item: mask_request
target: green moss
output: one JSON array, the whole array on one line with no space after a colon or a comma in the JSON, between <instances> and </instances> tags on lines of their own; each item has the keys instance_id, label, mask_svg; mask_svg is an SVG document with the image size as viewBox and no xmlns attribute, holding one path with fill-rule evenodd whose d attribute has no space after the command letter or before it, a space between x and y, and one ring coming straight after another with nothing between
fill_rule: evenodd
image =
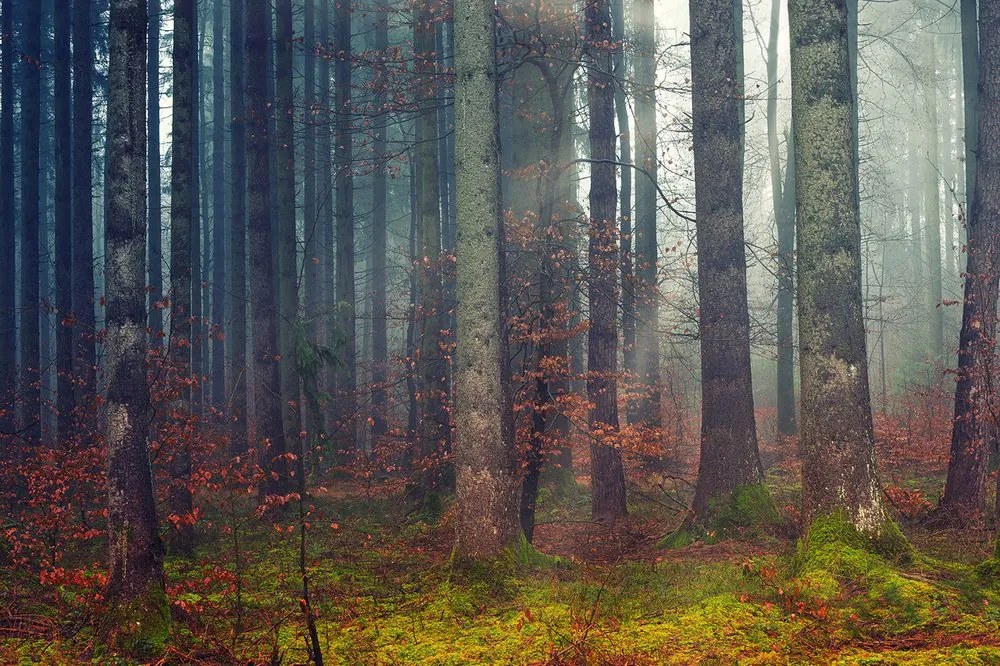
<instances>
[{"instance_id":1,"label":"green moss","mask_svg":"<svg viewBox=\"0 0 1000 666\"><path fill-rule=\"evenodd\" d=\"M766 486L762 484L739 486L725 501L717 504L710 513L713 517L710 523L716 532L730 532L735 530L765 528L781 523L781 517Z\"/></svg>"},{"instance_id":2,"label":"green moss","mask_svg":"<svg viewBox=\"0 0 1000 666\"><path fill-rule=\"evenodd\" d=\"M121 604L109 611L107 619L108 625L106 630L109 646L112 650L143 660L147 660L162 654L170 638L170 614L166 595L162 587L152 583L149 590L146 594L139 595L128 603Z\"/></svg>"}]
</instances>

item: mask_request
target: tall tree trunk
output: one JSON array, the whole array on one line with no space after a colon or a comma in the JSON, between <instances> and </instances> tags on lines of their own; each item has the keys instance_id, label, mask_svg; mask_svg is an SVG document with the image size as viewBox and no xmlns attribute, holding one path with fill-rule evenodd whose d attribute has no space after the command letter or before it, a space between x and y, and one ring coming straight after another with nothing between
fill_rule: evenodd
<instances>
[{"instance_id":1,"label":"tall tree trunk","mask_svg":"<svg viewBox=\"0 0 1000 666\"><path fill-rule=\"evenodd\" d=\"M147 139L149 210L148 248L149 296L149 326L152 332L151 343L154 348L162 347L163 308L156 305L163 299L162 240L162 210L160 140L159 69L160 65L159 36L161 21L161 0L149 0L150 19L148 29L147 64L147 110L148 134Z\"/></svg>"},{"instance_id":2,"label":"tall tree trunk","mask_svg":"<svg viewBox=\"0 0 1000 666\"><path fill-rule=\"evenodd\" d=\"M657 216L657 186L658 170L656 104L656 65L655 10L653 0L634 0L633 9L636 35L635 80L636 163L639 169L636 178L634 261L635 265L636 333L636 356L644 395L638 406L637 420L649 427L658 429L660 422L659 361L657 265L658 254L656 220Z\"/></svg>"},{"instance_id":3,"label":"tall tree trunk","mask_svg":"<svg viewBox=\"0 0 1000 666\"><path fill-rule=\"evenodd\" d=\"M203 413L204 352L206 344L204 333L205 302L203 284L203 261L202 250L205 246L202 237L203 229L207 229L207 213L203 213L202 202L206 201L201 192L202 172L202 129L204 125L204 105L200 102L206 94L201 85L201 75L203 52L203 39L200 27L198 0L196 0L191 22L192 66L192 97L193 101L192 128L191 191L192 201L190 244L191 297L190 308L191 373L194 379L191 388L191 403L193 411L200 417Z\"/></svg>"},{"instance_id":4,"label":"tall tree trunk","mask_svg":"<svg viewBox=\"0 0 1000 666\"><path fill-rule=\"evenodd\" d=\"M222 327L225 322L226 268L226 250L225 237L226 233L225 140L227 127L225 105L225 32L223 0L213 0L213 105L212 120L213 126L212 149L213 154L212 236L212 270L211 324ZM220 410L224 407L226 399L225 364L225 335L214 334L211 341L211 387L212 404Z\"/></svg>"},{"instance_id":5,"label":"tall tree trunk","mask_svg":"<svg viewBox=\"0 0 1000 666\"><path fill-rule=\"evenodd\" d=\"M968 223L968 250L960 340L950 463L941 507L955 521L979 522L983 517L987 492L989 444L996 428L995 416L990 401L995 391L994 384L998 281L997 262L1000 255L1000 130L1000 1L982 0L979 11L978 94L976 115L978 124L973 196Z\"/></svg>"},{"instance_id":6,"label":"tall tree trunk","mask_svg":"<svg viewBox=\"0 0 1000 666\"><path fill-rule=\"evenodd\" d=\"M925 88L925 102L927 114L926 151L922 161L924 180L926 242L929 273L927 310L931 324L930 339L930 357L933 362L940 363L944 355L944 316L941 247L941 216L939 182L939 134L937 104L937 81L936 40L933 35L927 35L927 56L930 69L930 80Z\"/></svg>"},{"instance_id":7,"label":"tall tree trunk","mask_svg":"<svg viewBox=\"0 0 1000 666\"><path fill-rule=\"evenodd\" d=\"M73 195L72 266L73 302L72 307L76 321L73 329L77 359L76 371L78 382L77 403L83 405L96 394L96 329L94 299L93 215L93 72L94 54L92 28L92 0L74 0L73 17L73 152L72 161Z\"/></svg>"},{"instance_id":8,"label":"tall tree trunk","mask_svg":"<svg viewBox=\"0 0 1000 666\"><path fill-rule=\"evenodd\" d=\"M15 295L13 286L16 282L15 257L15 185L13 177L0 178L0 282L10 287L0 290L0 433L10 433L16 430L16 327ZM15 174L14 153L14 93L13 76L14 56L13 39L7 37L13 35L13 0L1 0L0 7L2 14L0 51L0 173ZM5 451L2 459L8 458Z\"/></svg>"},{"instance_id":9,"label":"tall tree trunk","mask_svg":"<svg viewBox=\"0 0 1000 666\"><path fill-rule=\"evenodd\" d=\"M231 164L230 280L231 322L229 334L231 377L229 382L231 395L228 412L230 417L230 444L232 453L241 454L247 450L247 354L246 221L247 152L246 147L246 110L244 96L244 2L237 0L230 5L230 37L231 51L229 64L231 100L230 104Z\"/></svg>"},{"instance_id":10,"label":"tall tree trunk","mask_svg":"<svg viewBox=\"0 0 1000 666\"><path fill-rule=\"evenodd\" d=\"M164 591L163 550L158 529L147 443L150 409L147 379L146 291L145 287L146 219L145 153L146 145L145 109L147 8L145 0L111 0L109 39L108 134L111 138L107 160L109 193L105 264L107 305L105 338L107 390L105 438L108 460L108 532L109 554L107 599L116 616L123 647L138 657L151 657L163 648L170 616Z\"/></svg>"},{"instance_id":11,"label":"tall tree trunk","mask_svg":"<svg viewBox=\"0 0 1000 666\"><path fill-rule=\"evenodd\" d=\"M271 106L267 91L270 74L267 52L271 45L271 10L268 0L246 0L246 37L247 107L244 117L247 127L247 195L248 214L251 316L253 323L254 383L257 432L261 465L267 474L262 489L263 494L283 494L291 488L286 457L287 448L282 420L281 381L279 372L278 317L275 283L271 204L269 113Z\"/></svg>"},{"instance_id":12,"label":"tall tree trunk","mask_svg":"<svg viewBox=\"0 0 1000 666\"><path fill-rule=\"evenodd\" d=\"M187 382L197 370L192 365L192 348L199 343L193 339L192 320L192 292L198 290L192 283L192 246L197 244L194 238L195 192L194 172L197 167L194 161L195 55L194 25L196 8L196 0L174 0L172 69L173 89L171 169L171 199L170 212L171 224L170 279L171 283L170 358L178 379ZM170 511L178 517L187 517L192 510L192 498L189 486L191 463L186 438L178 438L178 450L174 451L171 467ZM176 521L169 534L170 549L188 555L193 550L193 530L186 521ZM182 413L192 409L192 391L187 390L176 410Z\"/></svg>"},{"instance_id":13,"label":"tall tree trunk","mask_svg":"<svg viewBox=\"0 0 1000 666\"><path fill-rule=\"evenodd\" d=\"M276 127L275 143L277 174L275 203L277 243L280 370L283 427L286 441L297 441L299 430L299 380L295 365L294 326L298 316L296 214L295 201L295 161L293 63L294 38L291 0L276 0L275 5L276 24L275 51L275 99Z\"/></svg>"},{"instance_id":14,"label":"tall tree trunk","mask_svg":"<svg viewBox=\"0 0 1000 666\"><path fill-rule=\"evenodd\" d=\"M386 161L387 116L384 111L388 84L388 72L384 62L388 45L388 5L380 1L375 10L374 27L375 53L378 63L375 68L374 81L378 104L373 140L373 158L376 166L373 173L372 262L372 415L371 434L373 451L377 451L380 439L388 430L386 415L386 391L388 352L387 329L387 281L386 262L387 240L387 192Z\"/></svg>"},{"instance_id":15,"label":"tall tree trunk","mask_svg":"<svg viewBox=\"0 0 1000 666\"><path fill-rule=\"evenodd\" d=\"M513 434L513 418L505 368L507 352L502 331L502 213L500 195L499 136L494 5L486 0L458 0L455 16L455 48L456 158L458 338L456 376L456 397L457 549L462 555L475 557L494 556L517 538L516 455Z\"/></svg>"},{"instance_id":16,"label":"tall tree trunk","mask_svg":"<svg viewBox=\"0 0 1000 666\"><path fill-rule=\"evenodd\" d=\"M777 105L778 99L778 39L780 31L781 0L772 0L767 52L767 128L769 160L773 211L778 241L777 256L777 367L776 388L777 428L780 436L793 436L797 431L794 382L793 329L794 286L793 282L794 242L794 219L794 181L787 177L793 170L792 147L788 145L788 159L786 163L786 181L793 192L785 192L782 181Z\"/></svg>"},{"instance_id":17,"label":"tall tree trunk","mask_svg":"<svg viewBox=\"0 0 1000 666\"><path fill-rule=\"evenodd\" d=\"M860 219L854 128L855 102L852 94L845 5L837 0L790 0L792 106L796 173L799 297L798 301L801 380L801 448L803 455L803 508L807 521L841 511L863 535L875 538L888 535L890 523L882 498L875 463L861 286Z\"/></svg>"},{"instance_id":18,"label":"tall tree trunk","mask_svg":"<svg viewBox=\"0 0 1000 666\"><path fill-rule=\"evenodd\" d=\"M336 269L337 329L344 343L336 384L340 399L338 407L339 428L338 446L342 454L351 455L356 445L355 436L357 426L355 412L356 408L355 395L357 381L355 332L356 328L354 201L353 184L353 149L351 83L352 68L351 47L352 23L352 3L348 0L335 4L333 45L336 56L334 67L335 88L334 119L334 163L336 198ZM433 144L428 142L429 149L433 150Z\"/></svg>"},{"instance_id":19,"label":"tall tree trunk","mask_svg":"<svg viewBox=\"0 0 1000 666\"><path fill-rule=\"evenodd\" d=\"M20 300L20 342L19 389L21 393L21 427L28 441L38 443L41 433L40 356L40 305L39 282L40 260L40 133L41 55L40 51L41 29L41 2L25 4L22 22L22 92L20 97L21 169L21 261L19 269L21 281Z\"/></svg>"},{"instance_id":20,"label":"tall tree trunk","mask_svg":"<svg viewBox=\"0 0 1000 666\"><path fill-rule=\"evenodd\" d=\"M317 228L323 255L320 266L322 270L321 306L324 322L324 342L335 349L338 342L336 334L335 317L337 298L336 292L335 239L333 188L332 133L330 127L331 122L330 57L319 58L317 77L318 94L316 122L318 127L322 128L317 137L316 152L322 158L318 160L318 179L316 191L317 203ZM331 3L322 0L319 4L319 40L326 54L331 49L330 38L330 21ZM323 420L326 428L335 428L337 400L328 400L324 407ZM335 393L336 370L328 367L324 375L324 383L328 393ZM336 449L335 439L333 445Z\"/></svg>"},{"instance_id":21,"label":"tall tree trunk","mask_svg":"<svg viewBox=\"0 0 1000 666\"><path fill-rule=\"evenodd\" d=\"M742 24L737 22L736 0L696 0L691 3L692 115L695 172L702 390L701 457L693 507L698 518L705 521L740 488L762 484L763 477L756 436L751 374L746 267L743 222Z\"/></svg>"},{"instance_id":22,"label":"tall tree trunk","mask_svg":"<svg viewBox=\"0 0 1000 666\"><path fill-rule=\"evenodd\" d=\"M588 333L588 397L593 406L588 417L593 438L591 444L592 514L596 520L613 520L626 514L625 479L621 450L599 437L613 438L619 427L617 396L617 356L618 336L617 317L619 254L616 239L616 177L614 147L614 109L610 22L608 0L587 0L585 9L587 30L589 133L591 160L589 267L590 327Z\"/></svg>"},{"instance_id":23,"label":"tall tree trunk","mask_svg":"<svg viewBox=\"0 0 1000 666\"><path fill-rule=\"evenodd\" d=\"M979 95L978 84L980 76L978 6L979 0L960 0L960 20L962 59L963 103L964 110L965 204L966 216L969 217L973 206L975 189L977 166L977 149L979 141Z\"/></svg>"},{"instance_id":24,"label":"tall tree trunk","mask_svg":"<svg viewBox=\"0 0 1000 666\"><path fill-rule=\"evenodd\" d=\"M416 94L420 110L416 121L415 158L418 181L416 192L416 206L418 218L418 274L421 327L418 364L421 379L420 396L419 458L424 459L428 467L423 476L423 491L434 490L448 474L441 459L448 425L444 404L447 392L443 353L441 349L441 332L443 323L441 226L438 170L440 166L434 140L437 131L434 108L436 103L435 6L430 0L423 0L418 4L414 32Z\"/></svg>"},{"instance_id":25,"label":"tall tree trunk","mask_svg":"<svg viewBox=\"0 0 1000 666\"><path fill-rule=\"evenodd\" d=\"M70 438L75 404L73 382L73 327L63 320L72 313L72 153L71 79L70 75L71 11L70 0L56 0L53 12L55 52L54 108L55 150L55 249L56 309L57 431L57 442L67 442Z\"/></svg>"}]
</instances>

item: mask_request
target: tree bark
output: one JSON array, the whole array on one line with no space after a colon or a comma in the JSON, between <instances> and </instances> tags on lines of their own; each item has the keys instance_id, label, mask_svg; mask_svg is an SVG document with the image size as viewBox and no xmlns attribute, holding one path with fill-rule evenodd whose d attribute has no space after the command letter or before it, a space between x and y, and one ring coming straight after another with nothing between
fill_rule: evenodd
<instances>
[{"instance_id":1,"label":"tree bark","mask_svg":"<svg viewBox=\"0 0 1000 666\"><path fill-rule=\"evenodd\" d=\"M702 390L701 459L693 507L698 519L707 520L715 509L742 487L760 484L763 478L757 443L752 390L742 196L743 187L742 60L742 29L733 0L704 0L691 2L692 114L695 172Z\"/></svg>"},{"instance_id":2,"label":"tree bark","mask_svg":"<svg viewBox=\"0 0 1000 666\"><path fill-rule=\"evenodd\" d=\"M218 328L225 325L226 269L226 225L227 219L225 181L226 154L225 143L227 125L224 121L226 116L225 105L225 32L223 0L213 0L213 43L212 68L213 72L212 153L212 272L211 323ZM212 405L220 410L224 408L226 400L225 361L226 335L211 335L211 395Z\"/></svg>"},{"instance_id":3,"label":"tree bark","mask_svg":"<svg viewBox=\"0 0 1000 666\"><path fill-rule=\"evenodd\" d=\"M589 415L591 437L592 515L597 520L613 520L626 514L625 478L621 451L607 441L618 433L619 425L617 395L617 357L618 335L617 318L619 255L616 239L616 177L614 147L614 111L610 21L608 0L587 0L585 11L587 45L589 129L591 161L589 271L590 327L588 333L588 398L593 405Z\"/></svg>"},{"instance_id":4,"label":"tree bark","mask_svg":"<svg viewBox=\"0 0 1000 666\"><path fill-rule=\"evenodd\" d=\"M983 518L987 493L989 445L996 427L994 372L995 362L998 280L997 266L1000 255L1000 1L984 0L979 4L978 94L976 115L978 124L973 196L968 223L968 248L962 323L960 339L950 460L944 494L941 503L942 510L957 522L979 522Z\"/></svg>"},{"instance_id":5,"label":"tree bark","mask_svg":"<svg viewBox=\"0 0 1000 666\"><path fill-rule=\"evenodd\" d=\"M145 287L146 184L145 69L147 16L146 2L139 0L111 0L109 35L108 136L107 173L109 192L105 263L107 304L105 324L107 394L105 437L108 460L108 531L109 553L107 597L128 652L155 651L163 647L169 615L164 589L163 550L158 530L147 444L150 409L147 376L146 292Z\"/></svg>"},{"instance_id":6,"label":"tree bark","mask_svg":"<svg viewBox=\"0 0 1000 666\"><path fill-rule=\"evenodd\" d=\"M163 308L155 305L163 299L162 240L162 188L161 183L159 77L161 9L161 0L149 0L149 20L147 46L147 120L148 124L147 137L147 176L149 204L148 257L149 288L149 326L151 330L151 345L155 348L162 347L163 317Z\"/></svg>"},{"instance_id":7,"label":"tree bark","mask_svg":"<svg viewBox=\"0 0 1000 666\"><path fill-rule=\"evenodd\" d=\"M386 262L387 240L387 193L386 160L387 116L385 112L385 103L387 98L388 74L384 61L387 57L388 39L388 6L381 1L375 9L374 26L375 56L378 60L375 70L374 82L378 103L373 140L375 167L373 174L372 263L372 378L373 387L371 432L373 452L377 452L380 438L388 431L386 415L386 391L388 352L387 329L387 281Z\"/></svg>"},{"instance_id":8,"label":"tree bark","mask_svg":"<svg viewBox=\"0 0 1000 666\"><path fill-rule=\"evenodd\" d=\"M247 356L246 226L246 194L247 180L246 121L244 59L244 1L237 0L230 5L230 79L231 101L230 105L231 163L230 282L229 288L231 304L230 347L231 378L229 383L231 394L228 412L230 417L230 449L235 454L241 454L247 450L247 374L249 370Z\"/></svg>"},{"instance_id":9,"label":"tree bark","mask_svg":"<svg viewBox=\"0 0 1000 666\"><path fill-rule=\"evenodd\" d=\"M861 285L860 218L854 129L855 101L852 94L847 32L848 15L844 3L837 0L790 0L792 100L796 172L799 298L798 302L801 381L801 421L800 442L803 458L803 508L807 523L826 514L843 513L864 536L883 537L891 524L884 505L875 464Z\"/></svg>"},{"instance_id":10,"label":"tree bark","mask_svg":"<svg viewBox=\"0 0 1000 666\"><path fill-rule=\"evenodd\" d=\"M500 193L499 132L494 5L486 0L458 0L454 11L455 49L456 157L458 342L456 373L456 395L457 549L460 554L472 557L493 556L517 539L516 456L513 435L513 418L505 368L507 351L502 330L502 215Z\"/></svg>"},{"instance_id":11,"label":"tree bark","mask_svg":"<svg viewBox=\"0 0 1000 666\"><path fill-rule=\"evenodd\" d=\"M17 367L16 350L16 318L14 288L16 281L15 258L15 185L13 177L0 178L0 282L10 287L0 290L0 378L0 432L11 433L16 430L16 404L15 400ZM4 38L0 43L0 120L0 173L15 174L14 151L14 92L13 75L14 51L12 39ZM0 33L5 36L13 34L13 0L1 0L0 7L1 16ZM4 451L3 459L8 459L8 452Z\"/></svg>"},{"instance_id":12,"label":"tree bark","mask_svg":"<svg viewBox=\"0 0 1000 666\"><path fill-rule=\"evenodd\" d=\"M270 141L269 122L270 103L267 90L270 73L267 52L270 47L271 25L271 12L268 0L246 0L246 59L247 85L245 121L247 125L247 184L251 315L253 323L254 383L257 432L261 465L266 475L262 489L264 495L285 494L291 487L286 456L287 448L282 420L281 383L279 372L278 322L271 215Z\"/></svg>"},{"instance_id":13,"label":"tree bark","mask_svg":"<svg viewBox=\"0 0 1000 666\"><path fill-rule=\"evenodd\" d=\"M944 331L944 318L941 247L941 217L939 175L939 134L937 104L937 79L936 40L933 35L927 35L927 63L930 69L930 80L924 88L927 117L926 142L926 154L922 156L924 183L926 242L929 276L927 300L927 310L930 322L930 357L933 362L940 363L945 354Z\"/></svg>"}]
</instances>

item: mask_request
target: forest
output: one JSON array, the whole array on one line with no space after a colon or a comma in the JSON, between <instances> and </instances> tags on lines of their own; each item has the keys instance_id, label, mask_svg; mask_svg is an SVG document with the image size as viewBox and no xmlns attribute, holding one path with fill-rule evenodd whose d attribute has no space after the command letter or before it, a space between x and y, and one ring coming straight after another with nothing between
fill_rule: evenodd
<instances>
[{"instance_id":1,"label":"forest","mask_svg":"<svg viewBox=\"0 0 1000 666\"><path fill-rule=\"evenodd\" d=\"M1000 664L1000 381L994 382L1000 276L1000 0L0 0L0 664L309 665Z\"/></svg>"}]
</instances>

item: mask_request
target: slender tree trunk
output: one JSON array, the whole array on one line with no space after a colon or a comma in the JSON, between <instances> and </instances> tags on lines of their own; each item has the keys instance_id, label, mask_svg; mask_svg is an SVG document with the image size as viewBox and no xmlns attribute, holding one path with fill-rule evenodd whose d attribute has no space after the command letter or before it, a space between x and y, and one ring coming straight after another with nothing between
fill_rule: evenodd
<instances>
[{"instance_id":1,"label":"slender tree trunk","mask_svg":"<svg viewBox=\"0 0 1000 666\"><path fill-rule=\"evenodd\" d=\"M72 313L72 160L71 80L70 75L71 11L70 0L56 0L53 12L55 52L54 108L55 126L55 260L57 327L56 331L57 409L57 442L67 442L70 437L75 406L73 382L73 351L72 326L66 320Z\"/></svg>"},{"instance_id":2,"label":"slender tree trunk","mask_svg":"<svg viewBox=\"0 0 1000 666\"><path fill-rule=\"evenodd\" d=\"M965 206L967 219L970 215L974 200L977 166L977 149L979 141L979 96L978 83L980 76L979 47L978 0L960 0L960 12L962 55L963 107L964 105Z\"/></svg>"},{"instance_id":3,"label":"slender tree trunk","mask_svg":"<svg viewBox=\"0 0 1000 666\"><path fill-rule=\"evenodd\" d=\"M693 508L699 519L708 520L712 510L742 488L762 483L763 477L757 443L752 390L742 196L743 170L742 80L742 25L736 21L735 0L704 0L691 2L692 115L695 170L702 389L701 458Z\"/></svg>"},{"instance_id":4,"label":"slender tree trunk","mask_svg":"<svg viewBox=\"0 0 1000 666\"><path fill-rule=\"evenodd\" d=\"M270 104L267 92L267 81L270 76L267 51L270 47L271 12L268 0L246 0L246 35L247 109L244 117L247 124L247 179L251 316L253 323L254 380L257 433L260 443L261 466L268 473L262 488L262 494L283 494L291 488L286 455L287 449L282 420L281 381L279 372L278 317L274 268L273 238L271 220L271 194L269 121Z\"/></svg>"},{"instance_id":5,"label":"slender tree trunk","mask_svg":"<svg viewBox=\"0 0 1000 666\"><path fill-rule=\"evenodd\" d=\"M769 34L767 48L767 120L768 146L772 195L772 205L778 241L777 262L777 376L776 386L777 428L780 436L793 436L797 431L794 380L793 320L794 292L793 276L794 264L794 180L788 176L793 173L792 147L788 146L785 183L790 192L783 186L780 159L780 143L777 124L778 80L778 39L780 31L781 0L772 0Z\"/></svg>"},{"instance_id":6,"label":"slender tree trunk","mask_svg":"<svg viewBox=\"0 0 1000 666\"><path fill-rule=\"evenodd\" d=\"M352 67L351 48L352 22L352 2L344 0L334 6L334 49L336 56L334 67L335 88L334 119L334 163L336 198L336 294L337 304L336 319L338 332L344 342L336 384L340 399L337 412L340 418L338 444L341 454L352 455L356 444L355 392L357 387L356 350L355 241L354 201L352 168L353 151L351 84Z\"/></svg>"},{"instance_id":7,"label":"slender tree trunk","mask_svg":"<svg viewBox=\"0 0 1000 666\"><path fill-rule=\"evenodd\" d=\"M476 557L493 556L517 539L517 480L512 411L505 368L507 352L502 331L502 238L503 232L500 192L499 129L493 4L484 0L458 0L455 17L456 119L456 159L458 336L456 386L457 549L462 555Z\"/></svg>"},{"instance_id":8,"label":"slender tree trunk","mask_svg":"<svg viewBox=\"0 0 1000 666\"><path fill-rule=\"evenodd\" d=\"M799 296L798 300L802 407L800 441L803 454L803 508L807 521L842 511L861 533L874 538L886 536L890 525L882 497L875 464L861 287L860 218L854 128L855 102L852 94L845 5L837 0L790 0L792 100L796 172Z\"/></svg>"},{"instance_id":9,"label":"slender tree trunk","mask_svg":"<svg viewBox=\"0 0 1000 666\"><path fill-rule=\"evenodd\" d=\"M171 198L170 213L171 223L170 280L171 284L170 355L173 368L180 381L189 381L196 370L192 365L192 348L199 343L193 338L192 285L192 261L195 205L194 156L195 54L194 27L196 0L174 0L172 75L173 91L171 169ZM192 494L189 486L191 463L186 438L178 438L178 448L171 463L170 511L178 517L186 518L192 510ZM184 521L179 521L170 529L169 540L171 550L188 555L193 550L193 529ZM191 390L184 393L177 409L182 413L193 408Z\"/></svg>"},{"instance_id":10,"label":"slender tree trunk","mask_svg":"<svg viewBox=\"0 0 1000 666\"><path fill-rule=\"evenodd\" d=\"M593 406L588 417L591 434L592 515L597 520L612 520L626 515L625 478L621 452L602 437L614 437L619 427L617 396L617 350L618 342L617 317L619 254L616 239L616 182L614 160L614 107L609 8L607 0L587 0L585 12L587 29L589 133L591 157L589 272L590 327L588 333L588 397Z\"/></svg>"},{"instance_id":11,"label":"slender tree trunk","mask_svg":"<svg viewBox=\"0 0 1000 666\"><path fill-rule=\"evenodd\" d=\"M275 4L276 26L276 43L275 66L276 74L275 95L276 130L275 143L277 173L275 211L277 218L276 228L277 238L278 286L280 369L283 426L286 441L297 441L299 430L299 380L295 365L294 327L298 314L296 219L295 200L295 163L293 61L294 36L293 32L291 0L278 0Z\"/></svg>"},{"instance_id":12,"label":"slender tree trunk","mask_svg":"<svg viewBox=\"0 0 1000 666\"><path fill-rule=\"evenodd\" d=\"M976 115L978 124L973 196L968 223L968 248L962 324L960 340L950 463L941 508L955 522L979 522L983 518L987 493L989 445L996 427L996 415L990 402L995 392L994 384L998 281L997 265L1000 254L1000 1L982 0L979 11L978 94Z\"/></svg>"},{"instance_id":13,"label":"slender tree trunk","mask_svg":"<svg viewBox=\"0 0 1000 666\"><path fill-rule=\"evenodd\" d=\"M226 211L225 171L226 161L225 140L227 127L225 105L225 32L223 0L213 0L213 106L212 119L213 127L212 150L213 154L212 237L213 262L211 310L211 324L222 328L225 322L226 268L226 246L225 241L227 216ZM225 366L225 346L226 336L218 334L212 335L211 384L212 404L219 409L224 408L226 397Z\"/></svg>"},{"instance_id":14,"label":"slender tree trunk","mask_svg":"<svg viewBox=\"0 0 1000 666\"><path fill-rule=\"evenodd\" d=\"M232 453L241 454L247 450L247 374L249 370L247 363L246 218L247 155L246 146L246 110L244 96L244 2L237 0L230 5L230 94L231 172L230 273L231 325L228 333L231 371L230 386L231 396L228 411L230 419L230 445Z\"/></svg>"},{"instance_id":15,"label":"slender tree trunk","mask_svg":"<svg viewBox=\"0 0 1000 666\"><path fill-rule=\"evenodd\" d=\"M644 395L638 406L637 420L654 429L660 426L659 358L657 263L658 254L656 220L657 216L657 185L658 173L656 99L656 65L655 12L653 0L634 0L633 9L636 34L635 88L636 163L642 172L637 172L636 181L634 262L635 266L635 292L637 320L636 354Z\"/></svg>"},{"instance_id":16,"label":"slender tree trunk","mask_svg":"<svg viewBox=\"0 0 1000 666\"><path fill-rule=\"evenodd\" d=\"M41 38L41 2L25 4L21 26L22 68L20 105L21 223L20 304L20 342L19 389L21 393L21 427L28 441L37 443L41 437L40 352L40 305L39 282L40 260L40 150Z\"/></svg>"},{"instance_id":17,"label":"slender tree trunk","mask_svg":"<svg viewBox=\"0 0 1000 666\"><path fill-rule=\"evenodd\" d=\"M10 286L0 290L0 432L8 433L16 431L15 402L17 365L16 360L16 317L14 287L16 283L15 258L15 185L13 176L15 172L14 153L14 98L13 75L14 58L13 37L13 0L1 0L2 23L0 27L0 115L0 172L11 176L0 178L0 283ZM1 459L8 459L6 450Z\"/></svg>"},{"instance_id":18,"label":"slender tree trunk","mask_svg":"<svg viewBox=\"0 0 1000 666\"><path fill-rule=\"evenodd\" d=\"M386 262L387 240L387 193L386 160L387 116L384 111L388 81L388 71L384 64L388 42L388 6L381 1L375 9L374 40L375 55L379 62L376 66L374 84L379 105L375 122L373 145L375 168L373 173L372 262L372 380L373 387L371 432L373 451L378 451L379 439L387 433L385 382L387 378L388 347L387 334L387 281Z\"/></svg>"},{"instance_id":19,"label":"slender tree trunk","mask_svg":"<svg viewBox=\"0 0 1000 666\"><path fill-rule=\"evenodd\" d=\"M937 105L937 81L936 40L933 35L928 35L927 54L931 80L925 88L925 102L927 113L926 152L922 161L924 178L925 216L927 258L929 270L928 297L927 307L931 325L930 338L930 357L936 364L944 358L944 317L941 246L941 216L939 182L940 174L938 154L939 144L939 135Z\"/></svg>"},{"instance_id":20,"label":"slender tree trunk","mask_svg":"<svg viewBox=\"0 0 1000 666\"><path fill-rule=\"evenodd\" d=\"M159 36L161 21L161 0L149 0L150 17L148 31L147 66L147 110L148 134L147 138L148 172L147 179L149 195L148 265L150 294L149 299L149 326L152 332L151 343L154 348L162 347L163 317L163 308L156 305L163 300L162 239L162 205L161 184L159 78Z\"/></svg>"},{"instance_id":21,"label":"slender tree trunk","mask_svg":"<svg viewBox=\"0 0 1000 666\"><path fill-rule=\"evenodd\" d=\"M109 193L105 264L107 305L106 324L107 393L105 437L108 460L108 531L109 555L107 599L119 621L115 623L124 648L138 657L151 657L163 648L169 616L164 590L163 551L158 529L147 443L150 408L146 373L147 361L145 266L146 240L146 145L145 110L147 8L143 0L111 0L109 35L108 134L111 138L107 158Z\"/></svg>"},{"instance_id":22,"label":"slender tree trunk","mask_svg":"<svg viewBox=\"0 0 1000 666\"><path fill-rule=\"evenodd\" d=\"M318 73L318 111L316 117L317 126L321 128L317 138L316 152L320 156L318 161L317 206L317 228L321 238L320 243L324 258L320 265L322 269L321 310L325 324L325 343L335 349L339 346L334 318L337 299L336 291L335 240L333 189L333 169L331 136L330 59L324 56L319 62ZM319 40L326 54L331 49L330 38L330 17L331 3L322 0L319 4ZM324 407L323 420L327 428L335 428L337 400L330 400ZM336 393L336 370L329 367L324 374L327 393Z\"/></svg>"},{"instance_id":23,"label":"slender tree trunk","mask_svg":"<svg viewBox=\"0 0 1000 666\"><path fill-rule=\"evenodd\" d=\"M72 161L73 195L72 266L73 302L72 307L76 322L73 328L77 358L76 371L78 381L77 402L82 405L96 394L96 370L93 235L93 70L94 54L92 30L92 0L74 0L73 17L73 152Z\"/></svg>"}]
</instances>

